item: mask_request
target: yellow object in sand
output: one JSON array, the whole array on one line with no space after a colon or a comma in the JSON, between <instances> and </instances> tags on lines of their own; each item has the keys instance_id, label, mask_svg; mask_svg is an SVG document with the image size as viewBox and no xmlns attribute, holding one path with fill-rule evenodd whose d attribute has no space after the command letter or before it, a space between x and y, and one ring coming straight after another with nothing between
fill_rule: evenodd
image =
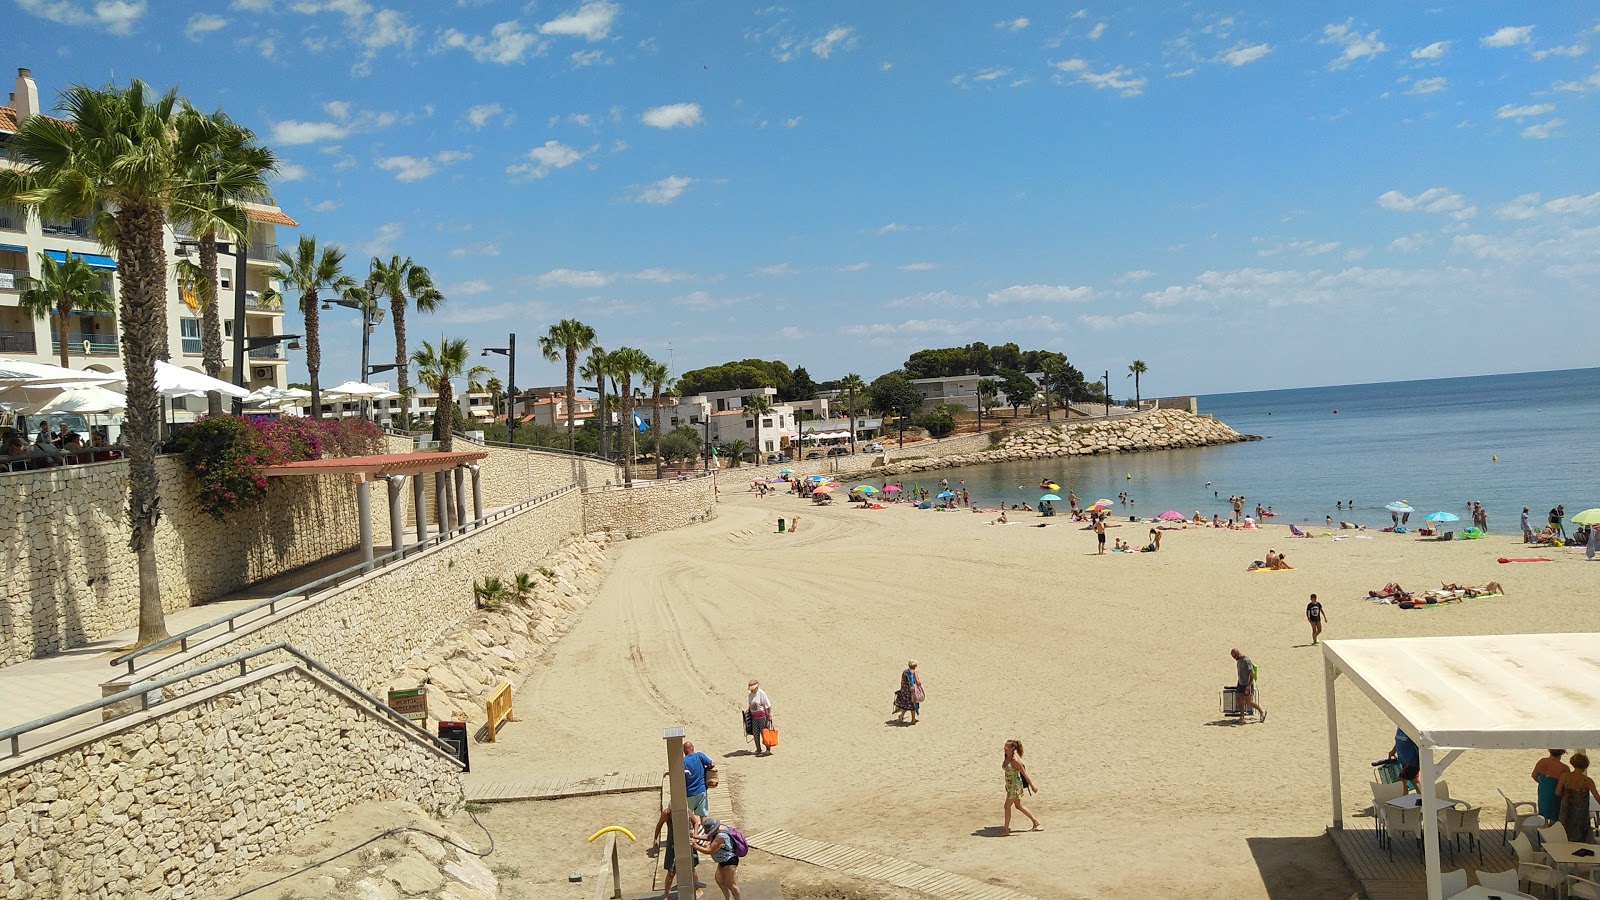
<instances>
[{"instance_id":1,"label":"yellow object in sand","mask_svg":"<svg viewBox=\"0 0 1600 900\"><path fill-rule=\"evenodd\" d=\"M626 828L622 826L612 825L601 829L589 837L588 842L592 842L605 834L612 832L616 832L625 835L632 841L637 840L633 834Z\"/></svg>"}]
</instances>

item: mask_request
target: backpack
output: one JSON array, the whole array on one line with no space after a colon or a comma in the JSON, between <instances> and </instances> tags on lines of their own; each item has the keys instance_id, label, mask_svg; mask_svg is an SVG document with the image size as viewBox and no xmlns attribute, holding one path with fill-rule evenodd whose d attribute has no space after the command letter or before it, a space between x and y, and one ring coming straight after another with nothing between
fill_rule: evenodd
<instances>
[{"instance_id":1,"label":"backpack","mask_svg":"<svg viewBox=\"0 0 1600 900\"><path fill-rule=\"evenodd\" d=\"M749 845L744 835L736 827L729 825L724 825L724 829L736 857L741 858L746 857L749 851Z\"/></svg>"}]
</instances>

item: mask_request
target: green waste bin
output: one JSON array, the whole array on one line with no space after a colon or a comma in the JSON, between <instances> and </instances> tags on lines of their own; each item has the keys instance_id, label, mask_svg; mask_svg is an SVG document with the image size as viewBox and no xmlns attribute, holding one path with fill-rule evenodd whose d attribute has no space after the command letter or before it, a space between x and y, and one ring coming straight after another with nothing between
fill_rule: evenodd
<instances>
[{"instance_id":1,"label":"green waste bin","mask_svg":"<svg viewBox=\"0 0 1600 900\"><path fill-rule=\"evenodd\" d=\"M777 529L779 533L784 533L786 529L786 522L784 518L780 517L777 521Z\"/></svg>"}]
</instances>

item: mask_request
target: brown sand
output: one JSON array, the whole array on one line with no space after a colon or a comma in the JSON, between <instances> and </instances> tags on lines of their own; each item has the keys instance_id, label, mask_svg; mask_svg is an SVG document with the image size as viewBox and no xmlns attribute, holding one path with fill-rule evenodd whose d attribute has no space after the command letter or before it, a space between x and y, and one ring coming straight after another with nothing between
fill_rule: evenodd
<instances>
[{"instance_id":1,"label":"brown sand","mask_svg":"<svg viewBox=\"0 0 1600 900\"><path fill-rule=\"evenodd\" d=\"M1499 566L1495 557L1529 555L1511 535L1447 544L1376 532L1367 539L1290 539L1282 526L1252 533L1196 529L1168 532L1161 553L1094 556L1094 535L1066 519L1023 515L1008 526L989 526L992 514L812 507L786 495L764 499L725 488L719 519L626 544L601 595L516 696L520 716L499 745L474 748L475 772L585 775L663 766L662 728L683 723L699 746L736 778L746 833L779 826L802 836L860 847L1009 886L1037 896L1348 897L1356 888L1323 832L1331 820L1320 651L1311 646L1303 611L1309 592L1321 595L1330 638L1600 630L1600 569L1575 550L1546 551L1556 562ZM1339 683L1346 827L1367 829L1369 763L1389 751L1394 726L1353 687ZM1502 807L1495 788L1531 800L1529 772L1539 752L1466 753L1447 772L1452 794L1483 806L1486 826L1496 827ZM1001 747L1019 737L1041 792L1028 801L1047 829L1000 838ZM1359 599L1388 580L1415 589L1500 580L1510 596L1415 612ZM1238 646L1258 663L1269 722L1238 725L1219 716L1218 690L1235 678L1229 648ZM774 703L783 743L771 758L752 758L739 728L745 681L759 676ZM923 718L914 728L894 725L889 701L908 658L917 658L928 686ZM1295 571L1246 573L1270 546L1286 554ZM776 534L775 519L800 512L806 521L799 534ZM1143 543L1149 526L1125 523L1108 534ZM653 821L644 800L639 821L622 823L648 833ZM758 853L745 877L761 877Z\"/></svg>"}]
</instances>

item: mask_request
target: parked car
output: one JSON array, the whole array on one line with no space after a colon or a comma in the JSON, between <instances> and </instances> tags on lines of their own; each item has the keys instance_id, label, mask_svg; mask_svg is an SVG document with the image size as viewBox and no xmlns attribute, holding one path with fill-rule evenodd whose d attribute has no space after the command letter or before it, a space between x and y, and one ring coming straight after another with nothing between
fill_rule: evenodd
<instances>
[{"instance_id":1,"label":"parked car","mask_svg":"<svg viewBox=\"0 0 1600 900\"><path fill-rule=\"evenodd\" d=\"M864 450L868 453L881 453L885 452L885 448L882 443L874 441L865 445Z\"/></svg>"},{"instance_id":2,"label":"parked car","mask_svg":"<svg viewBox=\"0 0 1600 900\"><path fill-rule=\"evenodd\" d=\"M767 454L766 461L768 463L786 463L792 461L790 456L780 453Z\"/></svg>"},{"instance_id":3,"label":"parked car","mask_svg":"<svg viewBox=\"0 0 1600 900\"><path fill-rule=\"evenodd\" d=\"M843 456L850 455L850 450L846 447L841 446L830 448L827 452L827 456Z\"/></svg>"},{"instance_id":4,"label":"parked car","mask_svg":"<svg viewBox=\"0 0 1600 900\"><path fill-rule=\"evenodd\" d=\"M814 450L806 453L804 458L807 460L823 459L825 455L821 450Z\"/></svg>"}]
</instances>

